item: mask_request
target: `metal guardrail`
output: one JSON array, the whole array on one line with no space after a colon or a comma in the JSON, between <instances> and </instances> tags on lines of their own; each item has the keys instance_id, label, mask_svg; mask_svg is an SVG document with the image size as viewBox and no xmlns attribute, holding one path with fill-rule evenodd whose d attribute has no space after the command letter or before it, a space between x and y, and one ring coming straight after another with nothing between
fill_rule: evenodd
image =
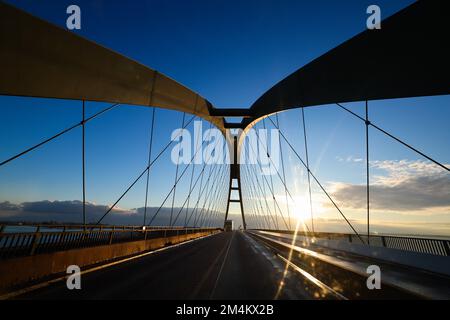
<instances>
[{"instance_id":1,"label":"metal guardrail","mask_svg":"<svg viewBox=\"0 0 450 320\"><path fill-rule=\"evenodd\" d=\"M416 264L411 265L391 260L384 260L383 254L372 258L376 260L361 261L357 256L348 256L343 258L339 255L324 253L302 247L264 233L250 232L250 236L263 242L275 252L277 256L295 270L301 269L309 274L306 280L316 279L329 288L321 288L328 292L336 291L347 299L392 299L397 300L410 299L421 299L448 300L450 296L449 289L449 279L447 272L443 274L435 269L430 269L428 264L424 269ZM379 264L383 269L383 275L381 281L383 290L368 290L366 267L372 263ZM339 236L344 242L347 234L328 234ZM442 261L441 257L433 257ZM326 234L316 233L317 236ZM293 233L284 231L279 233ZM416 272L409 273L412 269ZM402 273L402 277L397 276Z\"/></svg>"},{"instance_id":2,"label":"metal guardrail","mask_svg":"<svg viewBox=\"0 0 450 320\"><path fill-rule=\"evenodd\" d=\"M35 232L0 232L0 260L30 255L81 248L103 245L108 245L125 242L163 238L174 236L219 230L219 228L208 228L156 227L114 226L99 226L53 225L38 225ZM0 230L5 230L4 225ZM58 231L50 231L55 228Z\"/></svg>"},{"instance_id":3,"label":"metal guardrail","mask_svg":"<svg viewBox=\"0 0 450 320\"><path fill-rule=\"evenodd\" d=\"M384 235L370 235L370 246L382 247L429 254L444 256L450 256L450 240L426 238ZM353 243L362 244L361 240L354 234L330 233L323 232L309 233L301 231L296 234L300 236L311 237L321 239L347 241ZM293 234L295 231L279 230L281 231L267 230L260 230L260 231L284 233L285 234ZM366 243L368 243L366 234L365 236L361 235L362 240Z\"/></svg>"}]
</instances>

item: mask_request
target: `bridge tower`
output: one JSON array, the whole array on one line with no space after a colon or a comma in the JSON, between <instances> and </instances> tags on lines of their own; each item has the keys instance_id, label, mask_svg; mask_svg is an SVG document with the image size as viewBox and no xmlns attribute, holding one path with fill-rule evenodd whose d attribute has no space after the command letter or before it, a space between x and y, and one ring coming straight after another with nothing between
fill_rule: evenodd
<instances>
[{"instance_id":1,"label":"bridge tower","mask_svg":"<svg viewBox=\"0 0 450 320\"><path fill-rule=\"evenodd\" d=\"M243 227L245 231L247 227L245 217L243 203L241 183L240 174L240 167L238 161L238 137L234 136L232 141L233 145L232 146L233 150L232 154L233 160L230 164L230 179L228 197L227 205L226 210L225 221L229 220L228 219L229 211L230 207L230 203L239 203L241 212ZM232 199L232 191L238 191L239 199ZM233 184L234 181L237 184Z\"/></svg>"}]
</instances>

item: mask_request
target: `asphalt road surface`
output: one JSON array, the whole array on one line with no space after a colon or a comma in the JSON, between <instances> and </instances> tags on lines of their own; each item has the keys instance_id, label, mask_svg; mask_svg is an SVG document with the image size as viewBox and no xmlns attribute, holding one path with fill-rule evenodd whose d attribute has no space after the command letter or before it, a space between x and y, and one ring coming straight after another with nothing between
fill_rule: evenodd
<instances>
[{"instance_id":1,"label":"asphalt road surface","mask_svg":"<svg viewBox=\"0 0 450 320\"><path fill-rule=\"evenodd\" d=\"M18 297L18 299L275 299L295 299L310 298L308 292L301 284L296 274L284 272L285 265L271 252L243 232L234 232L222 233L206 238L198 240L90 273L81 275L81 290L68 290L64 280Z\"/></svg>"}]
</instances>

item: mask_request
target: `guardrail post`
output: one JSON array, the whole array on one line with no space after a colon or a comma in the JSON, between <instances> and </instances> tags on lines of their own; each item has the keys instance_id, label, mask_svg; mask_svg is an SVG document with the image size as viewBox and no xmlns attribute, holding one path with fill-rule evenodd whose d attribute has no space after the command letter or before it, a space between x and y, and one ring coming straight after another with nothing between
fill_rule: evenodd
<instances>
[{"instance_id":1,"label":"guardrail post","mask_svg":"<svg viewBox=\"0 0 450 320\"><path fill-rule=\"evenodd\" d=\"M113 241L114 228L111 232L110 230L109 241L109 245L111 245Z\"/></svg>"},{"instance_id":2,"label":"guardrail post","mask_svg":"<svg viewBox=\"0 0 450 320\"><path fill-rule=\"evenodd\" d=\"M446 256L450 256L450 241L444 241L444 246L446 254Z\"/></svg>"},{"instance_id":3,"label":"guardrail post","mask_svg":"<svg viewBox=\"0 0 450 320\"><path fill-rule=\"evenodd\" d=\"M64 226L62 232L62 233L58 238L58 244L61 246L65 239L66 226Z\"/></svg>"},{"instance_id":4,"label":"guardrail post","mask_svg":"<svg viewBox=\"0 0 450 320\"><path fill-rule=\"evenodd\" d=\"M32 246L30 251L30 255L34 255L37 248L38 247L40 238L41 238L40 227L38 227L35 233L35 234Z\"/></svg>"},{"instance_id":5,"label":"guardrail post","mask_svg":"<svg viewBox=\"0 0 450 320\"><path fill-rule=\"evenodd\" d=\"M381 236L382 243L383 247L387 247L386 242L386 237L385 236Z\"/></svg>"}]
</instances>

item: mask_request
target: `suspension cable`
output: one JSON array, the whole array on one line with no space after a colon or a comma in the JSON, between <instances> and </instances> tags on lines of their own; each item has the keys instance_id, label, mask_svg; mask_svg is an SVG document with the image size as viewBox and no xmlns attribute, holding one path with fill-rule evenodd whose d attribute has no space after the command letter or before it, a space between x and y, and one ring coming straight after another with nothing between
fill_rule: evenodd
<instances>
[{"instance_id":1,"label":"suspension cable","mask_svg":"<svg viewBox=\"0 0 450 320\"><path fill-rule=\"evenodd\" d=\"M193 188L193 181L195 170L195 165L193 165L192 168L190 179L189 191L187 199L186 210L184 224L185 228L186 226L186 224L189 210L190 198ZM197 135L197 139L195 143L195 146L198 146L200 135ZM210 129L211 127L212 123L211 125L210 123ZM186 204L183 204L183 208L184 206ZM178 220L178 215L177 218Z\"/></svg>"},{"instance_id":2,"label":"suspension cable","mask_svg":"<svg viewBox=\"0 0 450 320\"><path fill-rule=\"evenodd\" d=\"M275 202L276 206L276 207L280 213L283 221L285 225L286 229L290 230L289 229L289 228L283 215L280 207L274 195L274 190L270 188L270 187L269 183L264 175L262 175L263 179L266 183L269 190L272 194L273 201ZM263 172L261 163L257 161L257 162L261 171L262 172ZM250 145L253 151L257 159L257 155L256 152L251 145ZM269 156L269 160L272 161L270 157ZM277 224L277 228L279 228L278 223ZM258 133L257 136L258 138ZM267 149L266 151L268 152ZM276 171L278 172L277 169ZM264 184L263 185L264 187ZM276 215L276 212L275 213Z\"/></svg>"},{"instance_id":3,"label":"suspension cable","mask_svg":"<svg viewBox=\"0 0 450 320\"><path fill-rule=\"evenodd\" d=\"M294 199L292 195L287 187L284 183L278 170L274 164L272 160L268 151L267 147L266 146L266 151L270 162L271 162L275 169L279 178L283 184L285 186L292 201L295 203ZM278 210L282 213L277 201L276 201L273 190L271 190L274 200L277 204ZM273 124L275 127L275 124L270 117L268 117L269 119ZM259 141L260 144L261 142L261 141L258 134L256 134L257 137ZM286 223L283 215L281 213L282 218L286 225ZM306 229L307 227L308 232L310 232L309 227L305 224ZM267 184L269 184L268 183L266 178L263 175L263 177ZM280 133L281 135L281 132L278 127L276 127ZM261 165L260 163L260 168L262 172L262 169ZM270 186L268 185L268 186L270 190ZM257 153L255 152L254 152L255 154ZM253 146L252 149L253 151Z\"/></svg>"},{"instance_id":4,"label":"suspension cable","mask_svg":"<svg viewBox=\"0 0 450 320\"><path fill-rule=\"evenodd\" d=\"M185 174L190 165L193 165L193 161L197 155L200 150L201 152L201 147L203 146L204 142L198 147L198 148L191 159L189 165L185 167L181 174L175 182L174 186L172 188L169 192L165 199L152 218L149 224L150 226L162 208L169 197L175 189L178 183L182 178ZM179 217L179 215L181 211L179 211L178 215Z\"/></svg>"},{"instance_id":5,"label":"suspension cable","mask_svg":"<svg viewBox=\"0 0 450 320\"><path fill-rule=\"evenodd\" d=\"M153 141L154 131L155 116L156 112L155 113L156 108L153 107L152 113L152 117L150 135L150 140L148 158L148 165L146 183L146 191L145 198L144 215L143 226L147 225L146 224L147 211L148 201L149 184L150 172L150 166L152 154Z\"/></svg>"},{"instance_id":6,"label":"suspension cable","mask_svg":"<svg viewBox=\"0 0 450 320\"><path fill-rule=\"evenodd\" d=\"M292 231L289 205L288 198L287 185L286 180L285 167L284 158L283 149L280 136L278 136L279 140L280 150L281 161L282 167L282 171L285 188L285 195L286 207L288 215L289 226ZM276 121L279 128L280 126L278 113L276 113ZM312 229L314 233L314 225Z\"/></svg>"},{"instance_id":7,"label":"suspension cable","mask_svg":"<svg viewBox=\"0 0 450 320\"><path fill-rule=\"evenodd\" d=\"M208 200L211 195L212 191L212 187L209 187L211 182L217 181L217 179L221 171L217 170L217 167L214 167L214 179L209 179L212 177L211 166L210 168L209 175L205 186L205 190L207 190L205 194L205 196L203 200L203 204L201 207L201 211L197 215L194 221L194 227L196 227L198 222L200 222L203 215L204 209Z\"/></svg>"},{"instance_id":8,"label":"suspension cable","mask_svg":"<svg viewBox=\"0 0 450 320\"><path fill-rule=\"evenodd\" d=\"M310 203L310 212L312 224L312 230L313 234L315 232L314 223L313 208L312 201L311 180L310 170L309 161L309 156L307 138L306 128L305 119L304 109L303 107L301 108L302 114L302 118L304 137L305 150L306 158L307 171L308 179L309 201Z\"/></svg>"},{"instance_id":9,"label":"suspension cable","mask_svg":"<svg viewBox=\"0 0 450 320\"><path fill-rule=\"evenodd\" d=\"M210 225L212 219L214 219L216 215L215 209L216 211L216 209L221 196L224 194L218 191L220 190L224 190L223 188L219 188L221 187L221 183L216 182L215 185L215 189L214 193L213 198L211 198L208 205L207 212L203 221L204 224L209 225ZM220 181L223 183L224 179L225 181L226 173L225 166L223 165L222 164L221 175L218 181ZM222 151L222 155L224 155L224 147L226 146L223 146Z\"/></svg>"},{"instance_id":10,"label":"suspension cable","mask_svg":"<svg viewBox=\"0 0 450 320\"><path fill-rule=\"evenodd\" d=\"M347 223L352 230L358 237L362 243L366 243L365 242L342 211L341 210L320 182L311 171L292 145L287 139L281 130L279 130L280 134L294 153L301 162L302 164L308 171L330 201ZM275 125L275 124L269 116L269 120Z\"/></svg>"},{"instance_id":11,"label":"suspension cable","mask_svg":"<svg viewBox=\"0 0 450 320\"><path fill-rule=\"evenodd\" d=\"M196 186L198 182L202 176L206 168L206 163L203 168L197 178L190 193L189 193L187 198L183 204L182 209L181 207L177 215L174 223L176 223L177 220L180 215L180 214L184 208L187 202L187 199L191 196L193 191L194 191ZM187 225L188 224L185 224L185 228ZM187 221L188 222L191 220ZM200 187L202 187L201 185ZM198 202L197 203L198 205Z\"/></svg>"},{"instance_id":12,"label":"suspension cable","mask_svg":"<svg viewBox=\"0 0 450 320\"><path fill-rule=\"evenodd\" d=\"M206 183L201 190L199 188L199 193L197 201L194 208L191 213L190 218L189 216L188 223L189 223L195 212L194 222L193 220L193 226L196 227L199 217L198 215L199 205L201 201L202 197L206 190L209 184L210 179L211 181L212 174L217 175L216 169L218 168L216 167L215 166L213 170L210 166L209 174L208 172L208 177Z\"/></svg>"},{"instance_id":13,"label":"suspension cable","mask_svg":"<svg viewBox=\"0 0 450 320\"><path fill-rule=\"evenodd\" d=\"M264 182L262 183L263 187L261 187L261 184L258 178L258 177L255 166L250 167L253 169L253 175L255 178L257 185L259 189L259 195L264 199L266 210L269 215L270 219L271 218L273 225L275 229L279 230L279 225L278 227L277 223L272 214L272 212L269 207L267 200L267 195L265 187ZM263 207L262 209L262 204L260 204L262 210L264 211Z\"/></svg>"},{"instance_id":14,"label":"suspension cable","mask_svg":"<svg viewBox=\"0 0 450 320\"><path fill-rule=\"evenodd\" d=\"M271 217L269 210L267 210L267 214L264 214L264 209L263 209L261 201L256 201L257 198L260 197L258 190L255 186L255 179L251 178L253 177L257 177L256 175L252 175L250 171L250 164L246 164L246 169L247 181L251 181L250 188L251 189L254 199L255 197L255 203L256 207L258 207L256 203L258 203L266 225L269 230L271 221L268 217L268 215ZM247 154L249 153L249 147L247 143L247 151L248 149ZM275 224L273 228L276 228Z\"/></svg>"},{"instance_id":15,"label":"suspension cable","mask_svg":"<svg viewBox=\"0 0 450 320\"><path fill-rule=\"evenodd\" d=\"M200 223L199 225L200 227L205 224L208 219L211 219L211 216L213 212L211 211L211 207L213 200L217 200L218 195L220 195L219 191L218 193L219 188L218 188L220 184L216 181L223 181L225 171L223 166L220 171L219 178L215 180L213 180L217 183L215 183L214 191L211 190L208 199L210 201L206 201L205 201L202 209ZM208 202L208 207L206 209L206 203L207 202ZM206 211L204 215L203 213L205 209L205 207Z\"/></svg>"},{"instance_id":16,"label":"suspension cable","mask_svg":"<svg viewBox=\"0 0 450 320\"><path fill-rule=\"evenodd\" d=\"M83 227L85 230L86 226L86 187L85 166L85 102L83 99L82 104L82 156L82 196L83 206L82 210L83 216Z\"/></svg>"},{"instance_id":17,"label":"suspension cable","mask_svg":"<svg viewBox=\"0 0 450 320\"><path fill-rule=\"evenodd\" d=\"M272 197L274 201L274 211L276 211L275 196L275 192L274 187L272 174L270 174L270 181ZM271 160L271 156L269 153L267 143L268 145L268 143L267 139L265 144L266 146L266 154L269 160L270 158ZM265 119L262 120L264 131L267 133L267 131ZM272 161L269 161L269 171L272 172ZM287 226L288 229L291 229L289 228L291 227ZM268 139L268 136L265 137ZM281 210L278 211L281 213ZM278 220L278 214L276 217L277 217ZM274 168L276 169L275 165Z\"/></svg>"},{"instance_id":18,"label":"suspension cable","mask_svg":"<svg viewBox=\"0 0 450 320\"><path fill-rule=\"evenodd\" d=\"M200 174L199 176L200 178L200 184L196 203L190 214L188 219L186 223L186 227L190 222L193 216L198 210L198 204L199 204L204 191L206 188L206 186L203 186L204 175L207 163L209 160L211 156L211 154L210 154L207 160L204 164ZM208 184L212 173L210 168L208 176L207 182ZM194 219L194 227L195 227L197 220L197 214ZM218 140L214 146L215 147L216 147L219 140ZM208 141L210 137L210 135L209 134ZM216 168L214 168L215 172ZM198 182L198 177L197 180Z\"/></svg>"},{"instance_id":19,"label":"suspension cable","mask_svg":"<svg viewBox=\"0 0 450 320\"><path fill-rule=\"evenodd\" d=\"M269 214L272 220L275 229L279 230L278 220L273 217L272 212L272 211L269 206L267 199L267 195L266 188L264 182L260 183L256 170L256 166L252 164L253 173L259 188L260 194L263 198L265 203L266 209L266 210ZM248 143L248 152L250 152L251 143ZM257 158L256 152L252 147L253 154L255 154ZM257 160L257 165L259 165L258 161ZM262 188L261 186L262 183Z\"/></svg>"},{"instance_id":20,"label":"suspension cable","mask_svg":"<svg viewBox=\"0 0 450 320\"><path fill-rule=\"evenodd\" d=\"M180 154L178 153L176 168L175 178L175 182L173 191L172 196L172 202L171 211L170 215L169 226L172 226L172 222L174 206L176 196L176 192L177 182L176 182L178 177L179 165ZM183 114L182 123L182 128L184 125L186 115L185 111ZM183 139L182 136L181 139Z\"/></svg>"},{"instance_id":21,"label":"suspension cable","mask_svg":"<svg viewBox=\"0 0 450 320\"><path fill-rule=\"evenodd\" d=\"M365 122L366 144L366 190L367 210L367 242L369 246L370 244L370 183L369 152L369 117L368 102L366 99L365 110L365 116L366 114Z\"/></svg>"},{"instance_id":22,"label":"suspension cable","mask_svg":"<svg viewBox=\"0 0 450 320\"><path fill-rule=\"evenodd\" d=\"M70 127L66 129L61 131L53 136L37 144L14 156L0 163L0 167L1 167L14 160L21 157L30 152L40 147L72 130L92 120L102 114L120 105L118 104L113 104L113 105L107 108L106 108L90 117L85 120L75 124Z\"/></svg>"},{"instance_id":23,"label":"suspension cable","mask_svg":"<svg viewBox=\"0 0 450 320\"><path fill-rule=\"evenodd\" d=\"M276 224L268 205L267 201L266 196L264 193L262 196L262 189L260 185L259 180L257 177L256 172L253 175L249 168L252 168L254 172L255 171L253 165L248 164L246 165L247 169L247 176L248 181L251 181L251 184L254 190L255 198L259 198L264 199L265 205L265 211L263 207L262 201L258 202L260 206L262 212L266 212L266 217L269 221L268 225L270 226L270 222L272 221L274 228L276 228ZM258 186L258 188L255 187L256 183Z\"/></svg>"},{"instance_id":24,"label":"suspension cable","mask_svg":"<svg viewBox=\"0 0 450 320\"><path fill-rule=\"evenodd\" d=\"M198 135L196 145L197 148L195 153L194 156L188 166L192 165L193 171L192 169L191 175L189 192L187 197L182 206L178 212L174 221L173 224L174 226L177 221L187 202L186 210L185 225L186 228L187 214L188 216L189 204L190 198L200 177L200 174L202 174L206 166L206 161L203 167L203 169L197 178L193 186L192 182L194 174L195 165L192 160L194 160L199 150L201 150L201 149L205 142L203 142L199 145L198 143L199 137ZM213 128L212 127L212 123L210 123L210 125L209 129ZM210 133L209 136L210 138Z\"/></svg>"},{"instance_id":25,"label":"suspension cable","mask_svg":"<svg viewBox=\"0 0 450 320\"><path fill-rule=\"evenodd\" d=\"M167 144L157 156L142 172L138 177L126 190L119 198L105 213L98 221L96 225L100 224L103 220L114 208L122 199L134 186L136 184L149 168L151 168L153 165L162 155L170 146L173 142L178 136L178 134L176 137ZM193 116L183 129L189 125L193 120L197 116Z\"/></svg>"},{"instance_id":26,"label":"suspension cable","mask_svg":"<svg viewBox=\"0 0 450 320\"><path fill-rule=\"evenodd\" d=\"M425 154L417 149L386 131L369 121L369 125L381 132L400 143L401 144L412 150L425 158L439 166L448 171L450 171L450 168L430 157ZM336 103L336 105L363 121L365 122L367 120L362 117L347 108L342 105L338 103Z\"/></svg>"},{"instance_id":27,"label":"suspension cable","mask_svg":"<svg viewBox=\"0 0 450 320\"><path fill-rule=\"evenodd\" d=\"M255 197L252 191L251 184L248 178L248 170L246 170L242 173L244 173L243 178L243 180L246 186L249 186L246 188L247 198L252 200L250 200L251 207L256 218L257 224L260 219L261 213L259 210L258 206L256 204ZM266 223L266 220L264 216L262 218L262 222L260 222L258 228Z\"/></svg>"}]
</instances>

